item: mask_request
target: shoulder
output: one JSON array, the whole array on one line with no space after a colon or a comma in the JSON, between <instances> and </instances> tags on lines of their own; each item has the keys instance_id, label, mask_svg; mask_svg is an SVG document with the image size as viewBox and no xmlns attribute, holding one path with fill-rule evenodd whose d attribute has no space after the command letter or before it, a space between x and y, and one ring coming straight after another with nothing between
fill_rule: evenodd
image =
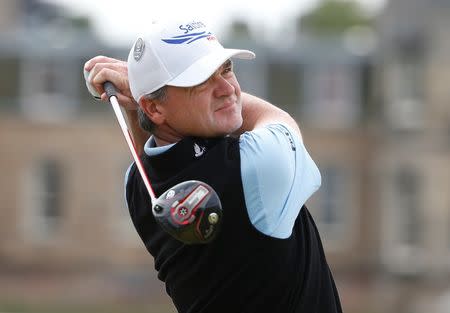
<instances>
[{"instance_id":1,"label":"shoulder","mask_svg":"<svg viewBox=\"0 0 450 313\"><path fill-rule=\"evenodd\" d=\"M283 145L287 144L291 150L295 151L296 145L301 142L300 136L286 124L280 123L276 123L272 124L269 124L263 127L257 128L254 130L243 133L240 137L240 142L243 147L258 143L260 144L269 143L274 143Z\"/></svg>"},{"instance_id":2,"label":"shoulder","mask_svg":"<svg viewBox=\"0 0 450 313\"><path fill-rule=\"evenodd\" d=\"M297 133L284 124L272 124L244 133L240 139L241 169L241 176L243 184L245 200L250 220L257 229L267 235L280 238L288 238L291 232L293 224L301 207L305 202L320 186L320 174L315 164L310 157Z\"/></svg>"},{"instance_id":3,"label":"shoulder","mask_svg":"<svg viewBox=\"0 0 450 313\"><path fill-rule=\"evenodd\" d=\"M250 169L249 167L263 171L275 172L279 174L285 174L289 176L293 175L292 169L295 164L295 160L297 148L302 144L298 135L286 125L282 124L271 124L264 127L259 128L241 135L240 140L240 148L241 160L244 172Z\"/></svg>"}]
</instances>

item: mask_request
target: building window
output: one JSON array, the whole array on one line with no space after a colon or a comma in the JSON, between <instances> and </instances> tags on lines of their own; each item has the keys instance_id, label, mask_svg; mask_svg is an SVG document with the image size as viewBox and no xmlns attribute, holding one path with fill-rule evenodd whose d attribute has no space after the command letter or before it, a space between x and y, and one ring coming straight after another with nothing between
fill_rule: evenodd
<instances>
[{"instance_id":1,"label":"building window","mask_svg":"<svg viewBox=\"0 0 450 313\"><path fill-rule=\"evenodd\" d=\"M52 159L47 159L37 163L28 175L26 180L27 186L27 201L25 204L25 230L29 239L41 241L46 241L54 238L60 234L63 217L63 201L62 197L63 187L63 177L61 165L59 162Z\"/></svg>"},{"instance_id":2,"label":"building window","mask_svg":"<svg viewBox=\"0 0 450 313\"><path fill-rule=\"evenodd\" d=\"M7 58L0 58L0 68L2 69L0 72L0 109L8 111L16 111L18 102L19 94L19 59L10 58L6 57Z\"/></svg>"},{"instance_id":3,"label":"building window","mask_svg":"<svg viewBox=\"0 0 450 313\"><path fill-rule=\"evenodd\" d=\"M311 64L306 67L305 72L305 103L304 114L312 125L323 128L346 128L355 126L359 121L361 113L361 73L355 65L337 64Z\"/></svg>"},{"instance_id":4,"label":"building window","mask_svg":"<svg viewBox=\"0 0 450 313\"><path fill-rule=\"evenodd\" d=\"M407 167L403 166L394 170L389 182L383 186L384 190L382 194L383 208L383 223L381 224L383 241L383 257L389 269L394 273L408 275L413 275L420 272L424 269L426 258L423 243L424 220L422 214L422 193L421 178L417 169L413 167Z\"/></svg>"},{"instance_id":5,"label":"building window","mask_svg":"<svg viewBox=\"0 0 450 313\"><path fill-rule=\"evenodd\" d=\"M394 183L397 196L397 206L399 219L398 224L399 233L398 234L398 243L402 245L411 246L416 246L420 244L421 222L419 204L420 206L419 191L420 193L419 184L419 180L416 173L406 169L402 169L396 174Z\"/></svg>"},{"instance_id":6,"label":"building window","mask_svg":"<svg viewBox=\"0 0 450 313\"><path fill-rule=\"evenodd\" d=\"M351 225L352 217L350 214L351 204L347 202L352 198L349 178L345 170L337 166L326 166L321 168L322 180L322 184L317 194L317 201L314 207L314 213L315 219L326 244L333 248L337 248L341 246L345 243L349 243L348 237Z\"/></svg>"},{"instance_id":7,"label":"building window","mask_svg":"<svg viewBox=\"0 0 450 313\"><path fill-rule=\"evenodd\" d=\"M424 88L423 65L417 60L405 58L403 59L397 59L394 63L389 65L388 73L386 81L387 103L387 118L390 125L395 129L403 130L414 129L419 129L423 126L424 120Z\"/></svg>"},{"instance_id":8,"label":"building window","mask_svg":"<svg viewBox=\"0 0 450 313\"><path fill-rule=\"evenodd\" d=\"M71 59L60 59L56 58L52 59L26 59L22 59L20 75L21 84L20 99L23 114L27 117L34 120L48 122L56 122L72 118L79 108L79 75L73 75L80 70L74 66L78 63Z\"/></svg>"},{"instance_id":9,"label":"building window","mask_svg":"<svg viewBox=\"0 0 450 313\"><path fill-rule=\"evenodd\" d=\"M276 62L269 62L268 67L268 78L267 82L268 98L270 102L292 114L297 114L299 111L299 107L301 104L301 68L299 65L292 62L286 63Z\"/></svg>"}]
</instances>

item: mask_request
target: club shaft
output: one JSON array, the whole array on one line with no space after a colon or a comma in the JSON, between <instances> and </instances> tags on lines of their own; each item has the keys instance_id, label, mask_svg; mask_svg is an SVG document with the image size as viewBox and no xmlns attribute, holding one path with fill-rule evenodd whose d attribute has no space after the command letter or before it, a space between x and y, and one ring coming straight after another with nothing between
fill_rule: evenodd
<instances>
[{"instance_id":1,"label":"club shaft","mask_svg":"<svg viewBox=\"0 0 450 313\"><path fill-rule=\"evenodd\" d=\"M109 100L112 106L114 112L119 123L121 129L128 145L130 151L140 173L144 183L148 191L151 198L152 203L154 204L156 200L156 197L144 168L142 163L137 153L135 145L132 138L126 122L124 118L119 104L116 96L110 96Z\"/></svg>"}]
</instances>

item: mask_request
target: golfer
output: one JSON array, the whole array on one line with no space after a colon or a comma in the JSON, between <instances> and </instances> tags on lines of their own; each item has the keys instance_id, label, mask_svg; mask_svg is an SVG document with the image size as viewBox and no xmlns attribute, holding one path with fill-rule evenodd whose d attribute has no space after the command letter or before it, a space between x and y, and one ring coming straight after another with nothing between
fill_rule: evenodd
<instances>
[{"instance_id":1,"label":"golfer","mask_svg":"<svg viewBox=\"0 0 450 313\"><path fill-rule=\"evenodd\" d=\"M216 238L208 244L184 244L166 233L156 222L152 214L151 200L135 164L128 169L125 180L125 195L132 221L148 252L152 255L159 279L165 283L167 292L179 313L229 313L280 312L331 313L342 312L339 298L332 275L326 260L318 231L305 203L321 184L320 172L305 148L299 128L290 115L262 99L242 92L233 70L233 58L252 59L255 53L247 50L225 49L202 21L188 19L179 21L152 24L135 42L128 56L128 62L101 56L94 57L86 63L84 68L89 74L86 82L106 101L102 84L109 80L118 88L118 100L125 109L134 140L147 173L157 196L178 183L189 180L198 180L208 183L217 193L222 203L223 215L222 227Z\"/></svg>"}]
</instances>

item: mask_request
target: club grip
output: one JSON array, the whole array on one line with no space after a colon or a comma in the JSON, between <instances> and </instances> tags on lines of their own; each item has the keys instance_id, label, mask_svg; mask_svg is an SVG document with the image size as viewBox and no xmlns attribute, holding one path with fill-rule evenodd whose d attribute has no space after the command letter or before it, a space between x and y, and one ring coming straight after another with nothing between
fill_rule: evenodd
<instances>
[{"instance_id":1,"label":"club grip","mask_svg":"<svg viewBox=\"0 0 450 313\"><path fill-rule=\"evenodd\" d=\"M115 86L110 82L108 81L106 82L105 82L103 86L107 96L109 100L112 96L116 96L117 94Z\"/></svg>"}]
</instances>

